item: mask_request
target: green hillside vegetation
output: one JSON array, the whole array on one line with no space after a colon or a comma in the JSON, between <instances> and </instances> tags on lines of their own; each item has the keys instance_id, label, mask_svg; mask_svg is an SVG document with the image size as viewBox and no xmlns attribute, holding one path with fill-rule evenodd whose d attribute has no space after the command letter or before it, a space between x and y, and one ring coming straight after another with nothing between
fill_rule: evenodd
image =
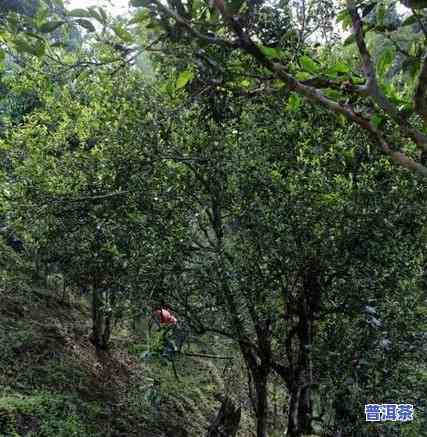
<instances>
[{"instance_id":1,"label":"green hillside vegetation","mask_svg":"<svg viewBox=\"0 0 427 437\"><path fill-rule=\"evenodd\" d=\"M215 395L225 392L224 382L233 384L230 372L223 374L224 366L204 358L182 356L177 360L176 365L179 381L175 377L170 366L144 362L133 351L137 343L143 351L145 347L123 327L112 340L113 345L110 353L98 352L88 338L90 324L89 313L86 302L65 303L54 289L24 288L13 290L1 290L1 310L0 327L1 360L0 435L4 437L27 436L51 437L92 436L196 436L204 434L219 405ZM253 422L248 411L243 417L241 434L246 436ZM206 338L205 353L215 351ZM157 397L154 404L150 396L153 392ZM196 352L200 347L194 345L192 349Z\"/></svg>"},{"instance_id":2,"label":"green hillside vegetation","mask_svg":"<svg viewBox=\"0 0 427 437\"><path fill-rule=\"evenodd\" d=\"M0 437L427 437L427 7L425 1L354 0L131 0L122 15L100 5L75 8L62 0L0 0Z\"/></svg>"}]
</instances>

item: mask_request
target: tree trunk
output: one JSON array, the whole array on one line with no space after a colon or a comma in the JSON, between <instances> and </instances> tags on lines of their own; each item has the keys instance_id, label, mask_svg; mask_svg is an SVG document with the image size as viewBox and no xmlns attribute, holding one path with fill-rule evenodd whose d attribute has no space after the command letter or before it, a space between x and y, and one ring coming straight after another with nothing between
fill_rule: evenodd
<instances>
[{"instance_id":1,"label":"tree trunk","mask_svg":"<svg viewBox=\"0 0 427 437\"><path fill-rule=\"evenodd\" d=\"M108 349L111 330L111 315L105 311L105 307L106 301L105 292L93 285L92 294L92 317L93 327L91 336L91 340L97 349L98 348L104 350Z\"/></svg>"},{"instance_id":2,"label":"tree trunk","mask_svg":"<svg viewBox=\"0 0 427 437\"><path fill-rule=\"evenodd\" d=\"M299 401L301 390L296 386L289 389L290 395L288 411L288 421L287 432L286 437L299 437L299 417L298 413L299 409Z\"/></svg>"},{"instance_id":3,"label":"tree trunk","mask_svg":"<svg viewBox=\"0 0 427 437\"><path fill-rule=\"evenodd\" d=\"M300 428L303 432L303 434L309 434L313 433L311 421L312 417L312 409L311 390L310 386L302 389L300 395L298 413L298 420Z\"/></svg>"},{"instance_id":4,"label":"tree trunk","mask_svg":"<svg viewBox=\"0 0 427 437\"><path fill-rule=\"evenodd\" d=\"M313 385L313 362L312 351L314 331L314 324L315 316L319 313L321 306L322 289L320 280L321 274L318 263L314 260L307 262L307 266L303 278L303 289L297 301L297 311L298 323L295 327L296 331L297 346L293 361L293 375L291 375L290 399L287 437L296 437L313 434L313 429L312 425L313 413L312 391ZM292 351L292 347L288 349Z\"/></svg>"},{"instance_id":5,"label":"tree trunk","mask_svg":"<svg viewBox=\"0 0 427 437\"><path fill-rule=\"evenodd\" d=\"M292 386L288 387L290 394L287 437L299 437L302 435L309 435L313 433L312 422L312 399L311 395L312 387L312 339L313 329L312 314L309 306L306 300L302 299L300 303L299 314L298 313L299 320L297 329L298 349L298 356L292 378Z\"/></svg>"},{"instance_id":6,"label":"tree trunk","mask_svg":"<svg viewBox=\"0 0 427 437\"><path fill-rule=\"evenodd\" d=\"M312 331L312 325L311 320L305 319L299 334L301 347L301 378L298 379L300 383L300 391L298 407L298 429L304 434L312 434L313 430L311 425L312 419L312 401L311 397L312 385L312 343L311 339Z\"/></svg>"},{"instance_id":7,"label":"tree trunk","mask_svg":"<svg viewBox=\"0 0 427 437\"><path fill-rule=\"evenodd\" d=\"M235 437L239 428L240 421L241 415L241 408L236 406L234 402L228 397L225 397L222 402L220 409L217 415L209 427L206 437Z\"/></svg>"},{"instance_id":8,"label":"tree trunk","mask_svg":"<svg viewBox=\"0 0 427 437\"><path fill-rule=\"evenodd\" d=\"M107 350L109 345L109 341L111 336L112 326L112 313L111 308L109 311L104 314L104 330L102 336L102 341L103 349Z\"/></svg>"},{"instance_id":9,"label":"tree trunk","mask_svg":"<svg viewBox=\"0 0 427 437\"><path fill-rule=\"evenodd\" d=\"M313 430L311 424L312 413L311 410L312 405L311 400L311 391L309 387L302 389L300 385L291 391L289 404L287 437L300 437L303 435L309 435L313 434Z\"/></svg>"},{"instance_id":10,"label":"tree trunk","mask_svg":"<svg viewBox=\"0 0 427 437\"><path fill-rule=\"evenodd\" d=\"M256 405L257 427L257 437L267 437L268 421L267 419L268 415L268 403L267 380L267 373L263 372L261 374L254 376L255 389L256 393Z\"/></svg>"},{"instance_id":11,"label":"tree trunk","mask_svg":"<svg viewBox=\"0 0 427 437\"><path fill-rule=\"evenodd\" d=\"M229 284L224 253L224 241L223 243L224 232L221 209L223 198L223 187L215 183L212 187L211 197L212 205L212 216L211 223L216 236L216 240L218 276L220 280L222 295L228 311L231 316L231 325L234 330L239 344L240 350L253 379L256 395L257 437L267 437L267 427L268 400L267 385L267 381L268 375L271 370L270 364L271 354L271 337L268 326L262 327L257 318L253 313L251 317L255 325L258 342L261 350L260 357L248 346L246 338L250 338L240 317L239 306L232 288ZM259 365L257 357L264 361Z\"/></svg>"}]
</instances>

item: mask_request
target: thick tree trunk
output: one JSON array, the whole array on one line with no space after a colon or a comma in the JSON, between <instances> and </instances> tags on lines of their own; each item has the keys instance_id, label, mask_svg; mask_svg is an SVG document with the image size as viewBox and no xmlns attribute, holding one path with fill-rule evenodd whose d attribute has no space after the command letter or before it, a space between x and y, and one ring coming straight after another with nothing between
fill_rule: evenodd
<instances>
[{"instance_id":1,"label":"thick tree trunk","mask_svg":"<svg viewBox=\"0 0 427 437\"><path fill-rule=\"evenodd\" d=\"M222 400L222 403L219 411L215 418L212 422L208 429L207 437L235 437L239 428L240 421L241 415L241 408L236 406L234 402L228 397Z\"/></svg>"},{"instance_id":2,"label":"thick tree trunk","mask_svg":"<svg viewBox=\"0 0 427 437\"><path fill-rule=\"evenodd\" d=\"M300 437L303 435L309 435L313 433L311 422L312 414L311 391L309 387L303 388L300 386L295 388L291 391L290 396L288 415L288 427L286 437Z\"/></svg>"},{"instance_id":3,"label":"thick tree trunk","mask_svg":"<svg viewBox=\"0 0 427 437\"><path fill-rule=\"evenodd\" d=\"M269 373L271 370L271 338L269 325L262 326L253 307L253 303L248 303L248 308L251 314L251 318L254 323L260 351L255 353L248 344L247 339L251 337L246 331L245 326L242 322L240 306L238 303L232 288L229 284L224 253L224 248L223 239L224 233L221 209L223 197L222 186L215 184L211 193L212 207L212 226L216 236L217 250L218 275L221 285L222 295L228 311L231 316L231 324L234 330L240 346L240 350L253 379L256 395L257 437L267 437L267 426L268 404L267 381Z\"/></svg>"},{"instance_id":4,"label":"thick tree trunk","mask_svg":"<svg viewBox=\"0 0 427 437\"><path fill-rule=\"evenodd\" d=\"M312 409L313 409L311 392L312 388L312 335L313 331L312 316L306 301L302 300L299 311L299 322L297 330L298 348L298 356L292 377L292 385L289 389L290 396L288 416L288 426L287 437L299 437L302 435L308 435L313 433L312 422Z\"/></svg>"},{"instance_id":5,"label":"thick tree trunk","mask_svg":"<svg viewBox=\"0 0 427 437\"><path fill-rule=\"evenodd\" d=\"M268 421L268 403L267 380L267 373L262 372L260 375L254 376L255 389L256 393L256 405L257 427L257 437L267 437Z\"/></svg>"},{"instance_id":6,"label":"thick tree trunk","mask_svg":"<svg viewBox=\"0 0 427 437\"><path fill-rule=\"evenodd\" d=\"M295 380L297 383L289 389L290 399L289 398L288 417L288 422L287 437L299 437L302 435L309 435L313 433L312 422L313 413L312 412L313 407L312 403L311 388L312 388L310 379L305 376L307 372L302 372L300 379L296 376Z\"/></svg>"},{"instance_id":7,"label":"thick tree trunk","mask_svg":"<svg viewBox=\"0 0 427 437\"><path fill-rule=\"evenodd\" d=\"M313 385L313 362L312 351L314 331L314 325L315 315L320 311L322 290L320 281L321 273L317 262L313 261L308 263L303 278L303 288L296 302L296 315L298 319L298 324L293 328L296 335L297 345L294 349L291 342L288 352L291 356L293 374L290 379L288 387L290 394L287 437L298 437L313 434L313 429L312 425L313 413L312 391Z\"/></svg>"}]
</instances>

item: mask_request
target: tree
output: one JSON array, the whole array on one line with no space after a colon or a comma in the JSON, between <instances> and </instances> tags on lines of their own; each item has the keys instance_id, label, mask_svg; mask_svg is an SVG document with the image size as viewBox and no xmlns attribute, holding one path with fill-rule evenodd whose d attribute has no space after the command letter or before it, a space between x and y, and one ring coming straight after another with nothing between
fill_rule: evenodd
<instances>
[{"instance_id":1,"label":"tree","mask_svg":"<svg viewBox=\"0 0 427 437\"><path fill-rule=\"evenodd\" d=\"M184 199L192 229L186 238L187 252L175 252L181 259L181 270L169 274L169 283L175 283L177 288L165 293L196 332L213 332L233 339L239 347L254 385L258 437L268 433L268 404L267 383L273 371L286 383L289 398L287 431L290 437L313 432L316 420L327 426L314 410L315 399L322 393L324 406L334 400L330 387L322 385L330 357L341 352L339 344L320 347L326 327L334 332L334 317L352 317L369 325L375 323L367 316L366 308L378 304L390 294L393 283L393 300L405 293L405 283L419 276L425 241L421 238L423 225L417 217L423 207L423 190L418 190L416 181L393 169L373 151L366 155L363 146L365 137L347 125L339 126L324 112L302 105L284 121L281 107L268 102L247 104L237 120L206 123L202 102L183 115L174 130L170 141L177 159L179 196ZM327 120L329 128L313 132L311 127ZM366 353L375 353L376 344L363 343ZM191 128L199 117L205 128ZM337 416L335 427L339 429L341 419ZM265 110L272 107L280 108L273 113ZM399 205L403 197L406 207Z\"/></svg>"},{"instance_id":2,"label":"tree","mask_svg":"<svg viewBox=\"0 0 427 437\"><path fill-rule=\"evenodd\" d=\"M167 32L168 40L151 39L157 30L142 30L155 74L148 79L138 68L139 43L136 36L128 33L122 19L107 27L81 51L43 58L25 57L20 76L7 77L7 99L23 98L23 108L18 110L19 117L10 117L1 140L2 175L2 212L37 260L55 267L71 287L87 287L92 293L93 342L100 348L108 348L112 317L119 317L117 302L125 302L133 314L149 313L152 306L167 303L195 334L212 333L228 338L241 355L247 369L259 437L269 435L269 386L275 377L286 388L287 436L295 437L314 432L382 435L380 430L361 425L351 409L367 400L362 394L390 399L397 393L381 386L386 383L408 396L408 386L415 386L411 399L422 412L423 344L425 323L414 318L425 315L422 275L425 264L425 186L399 167L394 169L377 148L370 147L370 128L360 130L360 120L376 127L375 139L393 138L405 145L411 133L421 132L421 119L396 120L366 97L375 90L357 75L351 40L339 50L312 44L318 23L311 15L328 7L327 2L299 8L297 24L291 6L241 5L240 11L219 10L231 29L225 27L215 9L194 5L194 10L155 3L134 16L134 26L151 20ZM377 3L362 11L364 25L376 26L378 47L388 47L389 37L380 26L421 27L419 21L403 26L394 13L385 13ZM398 79L388 50L379 51L377 85L391 95ZM361 9L344 12L340 17L357 29L353 39L363 47L357 27ZM356 122L337 117L315 104L319 101ZM194 11L212 35L189 21ZM422 383L415 383L407 372L415 367ZM322 29L329 28L332 16L322 17ZM411 90L403 85L396 102ZM415 144L408 144L408 152L416 158ZM396 124L411 131L392 132ZM207 42L203 48L193 44L195 39ZM412 42L396 47L407 52ZM327 97L316 90L326 85ZM34 100L27 106L28 91ZM356 108L370 115L358 116ZM330 70L323 65L334 59ZM423 429L417 420L414 430Z\"/></svg>"},{"instance_id":3,"label":"tree","mask_svg":"<svg viewBox=\"0 0 427 437\"><path fill-rule=\"evenodd\" d=\"M119 298L127 293L129 287L141 267L150 260L150 248L156 236L154 222L146 217L158 215L155 196L161 175L153 154L158 142L154 116L155 107L151 106L144 122L139 115L146 111L149 100L145 91L138 88L139 80L128 73L128 81L118 80L107 67L106 72L98 70L95 76L87 75L78 81L51 88L49 75L29 70L28 76L19 76L20 86L35 87L38 91L39 104L26 117L21 125L14 128L2 141L3 153L10 165L5 175L4 204L11 225L22 230L26 244L32 251L38 264L55 266L70 286L89 288L92 294L93 328L92 338L97 347L108 348L115 307Z\"/></svg>"},{"instance_id":4,"label":"tree","mask_svg":"<svg viewBox=\"0 0 427 437\"><path fill-rule=\"evenodd\" d=\"M262 93L267 88L279 93L282 87L328 109L339 116L344 116L367 132L371 142L377 146L395 162L425 177L427 170L408 146L408 140L421 152L427 149L427 136L422 121L426 116L423 106L427 81L425 76L426 64L425 49L414 55L418 66L418 77L413 77L409 83L397 86L384 80L376 65L377 60L373 59L367 44L367 32L389 33L389 28L383 26L384 14L383 2L346 2L346 8L337 14L337 18L347 27L352 25L352 40L356 43L360 66L348 59L338 57L332 65L328 47L318 49L306 39L293 47L291 42L295 35L295 30L289 25L289 31L281 40L281 45L272 47L259 44L263 37L260 28L255 26L253 18L267 12L257 4L242 2L230 5L220 0L213 2L212 7L199 3L184 4L180 2L165 4L156 0L146 3L150 12L142 16L136 15L135 21L144 20L151 21L153 27L163 29L170 38L173 29L174 40L194 42L203 49L213 45L229 51L240 51L251 57L255 62L249 74L240 72L249 82L249 90L255 90L259 83L262 87ZM426 28L424 12L414 11L410 21L406 20L390 31L399 34L407 23L418 19L421 29ZM376 11L373 24L366 24L373 7ZM315 15L307 19L304 13L304 22L316 22ZM154 44L164 39L155 37ZM135 1L133 6L140 6L141 2ZM383 58L379 62L392 62ZM199 51L195 50L196 61ZM282 4L276 4L279 11ZM325 14L320 14L320 22ZM287 53L290 46L292 51Z\"/></svg>"}]
</instances>

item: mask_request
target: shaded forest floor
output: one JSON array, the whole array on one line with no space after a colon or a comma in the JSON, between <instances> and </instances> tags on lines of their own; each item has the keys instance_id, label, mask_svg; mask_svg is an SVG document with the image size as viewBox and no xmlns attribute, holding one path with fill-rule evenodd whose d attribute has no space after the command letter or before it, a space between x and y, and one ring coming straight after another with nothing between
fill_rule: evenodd
<instances>
[{"instance_id":1,"label":"shaded forest floor","mask_svg":"<svg viewBox=\"0 0 427 437\"><path fill-rule=\"evenodd\" d=\"M0 290L0 437L33 436L43 437L96 436L114 437L127 436L158 437L199 437L205 435L208 424L219 407L214 395L224 390L223 370L224 364L193 357L180 356L176 363L179 381L175 377L169 365L165 367L157 363L147 363L128 352L135 341L124 329L114 337L112 351L108 353L96 351L88 337L90 331L89 312L83 303L66 304L51 292L29 286L27 290L11 291ZM243 409L240 436L251 436L253 424L247 409ZM160 397L154 403L150 394L156 381L160 381Z\"/></svg>"}]
</instances>

